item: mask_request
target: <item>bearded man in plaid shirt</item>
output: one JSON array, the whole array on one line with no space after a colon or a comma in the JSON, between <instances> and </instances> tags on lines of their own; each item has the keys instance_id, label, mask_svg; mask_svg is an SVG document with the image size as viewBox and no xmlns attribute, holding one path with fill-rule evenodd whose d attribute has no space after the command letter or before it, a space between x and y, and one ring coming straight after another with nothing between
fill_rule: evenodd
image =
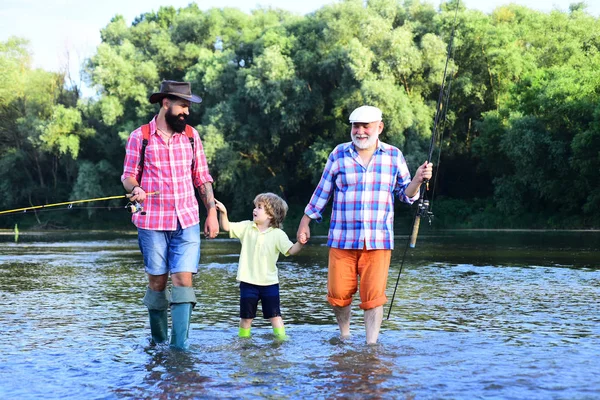
<instances>
[{"instance_id":1,"label":"bearded man in plaid shirt","mask_svg":"<svg viewBox=\"0 0 600 400\"><path fill-rule=\"evenodd\" d=\"M143 204L143 211L132 214L132 221L138 229L138 240L149 282L143 301L149 312L152 341L157 344L168 342L168 328L167 311L170 304L172 324L171 346L183 349L187 348L191 315L196 299L192 284L192 277L197 271L200 255L199 207L194 192L196 187L208 213L203 232L207 238L215 238L219 232L219 228L212 184L213 180L209 172L201 140L197 131L186 124L191 103L201 103L201 98L191 93L191 85L187 82L162 81L160 92L150 95L149 102L161 104L159 112L149 123L132 132L127 142L123 173L121 179L125 189L132 194L130 201ZM166 287L170 273L173 287L170 294Z\"/></svg>"},{"instance_id":2,"label":"bearded man in plaid shirt","mask_svg":"<svg viewBox=\"0 0 600 400\"><path fill-rule=\"evenodd\" d=\"M431 178L433 164L426 162L418 167L413 180L400 149L380 141L379 136L384 128L381 109L371 106L363 106L354 110L348 119L351 124L351 142L340 144L330 154L319 183L313 194L298 228L297 236L305 235L310 238L310 220L322 221L322 211L333 195L333 206L328 237L329 252L327 298L334 310L342 339L350 336L350 319L352 298L358 289L358 278L360 278L360 308L365 310L364 318L366 331L366 343L372 344L377 342L383 315L383 305L388 301L385 292L394 239L393 229L395 197L406 203L412 203L418 199L420 184Z\"/></svg>"}]
</instances>

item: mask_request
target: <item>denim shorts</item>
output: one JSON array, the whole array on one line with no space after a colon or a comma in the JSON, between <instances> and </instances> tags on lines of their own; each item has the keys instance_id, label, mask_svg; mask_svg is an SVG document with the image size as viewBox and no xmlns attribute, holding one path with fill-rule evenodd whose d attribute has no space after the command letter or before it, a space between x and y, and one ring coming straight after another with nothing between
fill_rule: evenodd
<instances>
[{"instance_id":1,"label":"denim shorts","mask_svg":"<svg viewBox=\"0 0 600 400\"><path fill-rule=\"evenodd\" d=\"M176 231L162 231L150 230L138 228L138 243L143 256L145 269L146 273L150 275L163 275L169 273L190 272L194 274L197 273L200 256L200 229L198 224L182 229L178 223Z\"/></svg>"},{"instance_id":2,"label":"denim shorts","mask_svg":"<svg viewBox=\"0 0 600 400\"><path fill-rule=\"evenodd\" d=\"M260 299L262 307L263 318L268 319L281 316L280 305L279 284L275 284L266 286L262 286L251 284L244 282L240 282L240 318L245 319L254 319L256 316L257 307L259 299Z\"/></svg>"}]
</instances>

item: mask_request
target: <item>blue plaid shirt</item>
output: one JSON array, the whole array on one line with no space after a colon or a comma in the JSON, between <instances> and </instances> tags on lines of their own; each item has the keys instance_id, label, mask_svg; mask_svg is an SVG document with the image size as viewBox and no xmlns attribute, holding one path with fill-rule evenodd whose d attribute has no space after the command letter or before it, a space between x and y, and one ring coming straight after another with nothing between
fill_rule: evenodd
<instances>
[{"instance_id":1,"label":"blue plaid shirt","mask_svg":"<svg viewBox=\"0 0 600 400\"><path fill-rule=\"evenodd\" d=\"M390 249L394 248L393 224L394 218L394 196L406 203L412 203L419 198L418 190L414 197L407 197L404 192L411 181L411 177L404 157L398 148L379 141L378 145L368 166L364 166L352 142L340 144L330 154L319 183L305 209L305 214L320 223L322 219L322 212L333 193L333 206L327 245L334 248L347 249Z\"/></svg>"}]
</instances>

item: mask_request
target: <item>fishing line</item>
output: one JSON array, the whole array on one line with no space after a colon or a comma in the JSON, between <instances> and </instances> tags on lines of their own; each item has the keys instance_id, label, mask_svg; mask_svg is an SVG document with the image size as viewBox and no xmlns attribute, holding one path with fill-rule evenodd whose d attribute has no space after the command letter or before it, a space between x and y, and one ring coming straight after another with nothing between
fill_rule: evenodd
<instances>
[{"instance_id":1,"label":"fishing line","mask_svg":"<svg viewBox=\"0 0 600 400\"><path fill-rule=\"evenodd\" d=\"M104 201L116 199L130 198L134 196L131 194L127 194L123 195L119 195L97 198L78 200L34 206L20 208L2 211L0 211L0 215L7 214L22 213L26 213L27 211L34 210L37 212L47 208L64 206L68 206L68 210L72 209L73 204L78 204L97 201ZM146 193L147 196L156 195L160 194L159 190L154 192ZM138 212L139 208L136 206L135 210L130 210L130 212ZM128 202L127 208L131 205L136 205Z\"/></svg>"},{"instance_id":2,"label":"fishing line","mask_svg":"<svg viewBox=\"0 0 600 400\"><path fill-rule=\"evenodd\" d=\"M13 214L25 214L32 215L40 213L52 212L69 211L73 211L90 210L92 209L97 210L101 209L110 210L117 210L122 211L123 207L119 206L95 207L84 206L78 207L67 207L65 208L39 209L33 210L33 212L22 211L18 213Z\"/></svg>"},{"instance_id":3,"label":"fishing line","mask_svg":"<svg viewBox=\"0 0 600 400\"><path fill-rule=\"evenodd\" d=\"M433 186L429 210L433 213L433 200L435 196L438 180L437 178L440 170L440 163L444 137L448 120L447 117L448 107L452 82L452 78L455 72L454 67L448 78L448 86L445 105L443 109L443 115L441 121L441 128L439 137L438 146L438 156L436 162L437 167L434 174L433 179ZM431 218L434 218L432 213Z\"/></svg>"},{"instance_id":4,"label":"fishing line","mask_svg":"<svg viewBox=\"0 0 600 400\"><path fill-rule=\"evenodd\" d=\"M438 131L440 126L440 121L445 121L450 92L451 82L449 77L448 84L446 88L447 70L450 58L453 53L453 43L460 0L458 0L456 6L452 29L448 46L447 54L441 86L436 107L436 111L427 162L431 162L436 141L439 135ZM390 305L386 319L389 320L394 301L407 252L409 247L414 248L416 244L421 217L427 217L431 223L433 215L429 207L429 200L425 200L428 188L429 180L425 180L421 185L419 189L420 193L418 205L413 221L411 234L404 250ZM438 159L438 167L441 154L441 147ZM444 95L447 96L444 102ZM436 176L439 166L436 171Z\"/></svg>"}]
</instances>

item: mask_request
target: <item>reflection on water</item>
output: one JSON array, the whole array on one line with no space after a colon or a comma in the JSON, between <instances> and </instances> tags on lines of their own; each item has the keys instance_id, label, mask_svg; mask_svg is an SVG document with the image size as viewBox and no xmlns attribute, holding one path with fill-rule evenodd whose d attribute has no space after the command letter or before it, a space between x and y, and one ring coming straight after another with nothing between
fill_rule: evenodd
<instances>
[{"instance_id":1,"label":"reflection on water","mask_svg":"<svg viewBox=\"0 0 600 400\"><path fill-rule=\"evenodd\" d=\"M600 343L600 289L599 234L446 232L420 238L418 248L409 251L390 319L384 322L378 346L365 346L362 313L354 307L351 339L339 341L335 319L325 300L327 251L323 238L312 241L299 256L286 258L280 263L282 310L290 341L273 341L269 322L257 319L250 339L237 339L238 287L235 281L239 243L225 239L203 243L201 266L194 283L199 300L193 315L190 351L183 352L149 344L147 315L141 301L146 283L135 235L116 233L102 234L33 235L21 233L18 244L0 235L0 322L6 339L0 342L0 397L74 399L86 398L177 399L226 397L249 398L594 398L600 390L600 363L596 357ZM402 253L395 250L387 296L391 296ZM399 238L396 249L404 249L403 238Z\"/></svg>"},{"instance_id":2,"label":"reflection on water","mask_svg":"<svg viewBox=\"0 0 600 400\"><path fill-rule=\"evenodd\" d=\"M320 392L324 390L344 398L357 396L362 398L368 396L379 398L386 398L393 397L393 392L397 392L398 387L391 387L387 384L388 378L392 376L395 368L392 361L379 354L379 346L364 347L350 348L339 351L333 351L327 362L320 371L315 371L314 376L317 381L323 381L320 386L316 385Z\"/></svg>"}]
</instances>

